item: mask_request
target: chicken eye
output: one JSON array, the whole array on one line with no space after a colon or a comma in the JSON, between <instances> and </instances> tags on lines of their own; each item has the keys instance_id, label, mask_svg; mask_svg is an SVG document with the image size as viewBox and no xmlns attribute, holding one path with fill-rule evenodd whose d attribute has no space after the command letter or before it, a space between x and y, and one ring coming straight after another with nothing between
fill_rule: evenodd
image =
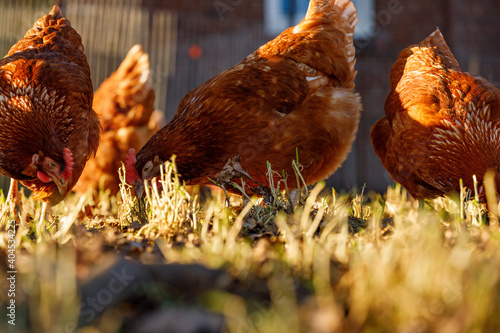
<instances>
[{"instance_id":1,"label":"chicken eye","mask_svg":"<svg viewBox=\"0 0 500 333\"><path fill-rule=\"evenodd\" d=\"M56 166L55 162L51 161L49 161L49 167L51 168L55 168Z\"/></svg>"},{"instance_id":2,"label":"chicken eye","mask_svg":"<svg viewBox=\"0 0 500 333\"><path fill-rule=\"evenodd\" d=\"M151 164L150 163L146 164L143 168L143 172L149 172L151 169Z\"/></svg>"}]
</instances>

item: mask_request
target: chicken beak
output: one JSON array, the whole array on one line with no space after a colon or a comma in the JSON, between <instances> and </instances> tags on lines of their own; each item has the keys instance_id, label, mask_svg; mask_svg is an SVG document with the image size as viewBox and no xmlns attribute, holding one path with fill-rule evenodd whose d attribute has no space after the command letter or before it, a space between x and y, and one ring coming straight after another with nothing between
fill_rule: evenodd
<instances>
[{"instance_id":1,"label":"chicken beak","mask_svg":"<svg viewBox=\"0 0 500 333\"><path fill-rule=\"evenodd\" d=\"M134 184L135 192L138 199L141 200L144 193L144 182L140 179L139 179L134 182Z\"/></svg>"},{"instance_id":2,"label":"chicken beak","mask_svg":"<svg viewBox=\"0 0 500 333\"><path fill-rule=\"evenodd\" d=\"M52 180L56 185L61 195L62 195L65 193L66 193L68 185L67 181L63 179L64 178L59 179L56 177L51 177Z\"/></svg>"}]
</instances>

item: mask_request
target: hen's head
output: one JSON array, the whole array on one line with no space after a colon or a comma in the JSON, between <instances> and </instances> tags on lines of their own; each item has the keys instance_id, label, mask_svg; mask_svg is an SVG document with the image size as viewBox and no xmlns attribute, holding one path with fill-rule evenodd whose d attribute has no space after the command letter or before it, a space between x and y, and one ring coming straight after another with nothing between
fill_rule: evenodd
<instances>
[{"instance_id":1,"label":"hen's head","mask_svg":"<svg viewBox=\"0 0 500 333\"><path fill-rule=\"evenodd\" d=\"M72 176L74 163L71 151L67 148L63 148L62 153L62 157L54 157L47 156L41 151L32 155L31 160L31 164L23 170L23 174L30 176L35 177L42 182L48 184L52 182L56 185L61 195L65 196L68 188L69 181Z\"/></svg>"},{"instance_id":2,"label":"hen's head","mask_svg":"<svg viewBox=\"0 0 500 333\"><path fill-rule=\"evenodd\" d=\"M22 180L21 183L29 188L33 191L33 198L47 202L53 206L65 198L72 186L73 182L74 166L73 155L69 149L63 147L60 154L50 154L41 150L31 155L31 158L28 166L22 170L23 174L32 178L30 179Z\"/></svg>"},{"instance_id":3,"label":"hen's head","mask_svg":"<svg viewBox=\"0 0 500 333\"><path fill-rule=\"evenodd\" d=\"M126 182L134 186L136 194L139 199L142 197L144 190L144 180L149 181L154 178L160 176L160 168L163 163L157 155L152 158L148 158L143 155L137 160L135 149L131 148L128 153L126 159L125 163L126 177Z\"/></svg>"}]
</instances>

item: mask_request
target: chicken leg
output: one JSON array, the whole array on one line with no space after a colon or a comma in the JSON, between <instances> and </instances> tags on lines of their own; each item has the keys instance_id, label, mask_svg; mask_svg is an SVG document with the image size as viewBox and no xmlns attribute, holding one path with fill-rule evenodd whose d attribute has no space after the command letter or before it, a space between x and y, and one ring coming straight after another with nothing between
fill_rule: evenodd
<instances>
[{"instance_id":1,"label":"chicken leg","mask_svg":"<svg viewBox=\"0 0 500 333\"><path fill-rule=\"evenodd\" d=\"M8 205L10 210L11 216L18 221L18 217L17 213L20 212L21 207L21 203L19 191L18 186L18 180L12 179L11 180L11 181L8 194L6 201L6 205ZM16 207L17 205L17 209L16 211Z\"/></svg>"},{"instance_id":2,"label":"chicken leg","mask_svg":"<svg viewBox=\"0 0 500 333\"><path fill-rule=\"evenodd\" d=\"M40 217L40 221L47 220L48 220L47 216L50 214L51 210L51 205L49 203L45 202L43 202L42 205L42 209Z\"/></svg>"},{"instance_id":3,"label":"chicken leg","mask_svg":"<svg viewBox=\"0 0 500 333\"><path fill-rule=\"evenodd\" d=\"M245 177L253 182L255 182L249 174L241 167L240 162L241 158L238 154L232 158L230 158L222 170L217 176L215 184L222 188L226 196L226 204L229 208L229 197L226 190L226 186L234 186L232 183L234 179ZM248 197L244 191L244 185L241 188L243 198Z\"/></svg>"}]
</instances>

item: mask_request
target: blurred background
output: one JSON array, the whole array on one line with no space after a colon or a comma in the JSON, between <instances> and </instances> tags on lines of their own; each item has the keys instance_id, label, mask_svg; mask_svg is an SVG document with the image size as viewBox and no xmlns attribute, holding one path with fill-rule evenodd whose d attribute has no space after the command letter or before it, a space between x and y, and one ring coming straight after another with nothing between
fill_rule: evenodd
<instances>
[{"instance_id":1,"label":"blurred background","mask_svg":"<svg viewBox=\"0 0 500 333\"><path fill-rule=\"evenodd\" d=\"M156 92L155 108L164 111L167 121L172 118L180 101L188 91L240 61L261 45L273 38L286 28L299 22L307 10L308 0L52 0L0 0L0 54L5 55L11 46L17 42L38 18L48 13L56 3L82 37L92 74L94 89L117 68L130 48L139 42L149 54ZM356 0L359 22L355 37L357 52L357 90L362 96L364 107L357 138L346 162L327 182L338 190L348 190L365 185L371 190L384 191L392 181L373 151L369 138L370 126L384 114L384 101L389 89L389 75L391 67L400 51L409 45L421 41L438 26L463 69L482 76L500 88L500 0Z\"/></svg>"}]
</instances>

